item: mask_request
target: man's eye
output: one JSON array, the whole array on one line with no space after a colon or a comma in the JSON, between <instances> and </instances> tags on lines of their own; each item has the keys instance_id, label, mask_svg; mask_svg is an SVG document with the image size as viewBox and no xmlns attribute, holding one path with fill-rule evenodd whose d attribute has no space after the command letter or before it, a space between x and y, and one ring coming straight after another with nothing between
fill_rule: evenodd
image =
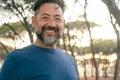
<instances>
[{"instance_id":1,"label":"man's eye","mask_svg":"<svg viewBox=\"0 0 120 80\"><path fill-rule=\"evenodd\" d=\"M49 18L45 16L41 18L44 20L47 20Z\"/></svg>"},{"instance_id":2,"label":"man's eye","mask_svg":"<svg viewBox=\"0 0 120 80\"><path fill-rule=\"evenodd\" d=\"M61 21L63 19L59 18L55 18L57 22L58 21Z\"/></svg>"},{"instance_id":3,"label":"man's eye","mask_svg":"<svg viewBox=\"0 0 120 80\"><path fill-rule=\"evenodd\" d=\"M42 18L47 19L49 17L44 17Z\"/></svg>"}]
</instances>

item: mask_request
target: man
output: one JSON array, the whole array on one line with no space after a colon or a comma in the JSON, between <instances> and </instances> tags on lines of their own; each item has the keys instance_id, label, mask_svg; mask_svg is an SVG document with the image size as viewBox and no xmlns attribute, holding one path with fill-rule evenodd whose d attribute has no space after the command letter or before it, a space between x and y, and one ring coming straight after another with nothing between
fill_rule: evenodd
<instances>
[{"instance_id":1,"label":"man","mask_svg":"<svg viewBox=\"0 0 120 80\"><path fill-rule=\"evenodd\" d=\"M64 52L58 48L57 47L57 42L62 35L63 34L64 26L64 20L63 16L64 10L64 4L62 0L38 0L35 4L34 8L35 14L32 18L32 25L37 36L37 38L35 42L29 46L26 47L21 49L16 50L10 53L7 57L4 63L1 72L0 76L1 74L0 80L78 80L78 76L77 67L75 61L72 56Z\"/></svg>"}]
</instances>

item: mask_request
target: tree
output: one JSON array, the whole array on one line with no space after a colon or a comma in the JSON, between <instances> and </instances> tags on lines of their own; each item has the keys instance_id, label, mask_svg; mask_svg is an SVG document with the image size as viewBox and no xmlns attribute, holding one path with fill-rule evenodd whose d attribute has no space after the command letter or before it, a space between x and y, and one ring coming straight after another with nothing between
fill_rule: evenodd
<instances>
[{"instance_id":1,"label":"tree","mask_svg":"<svg viewBox=\"0 0 120 80\"><path fill-rule=\"evenodd\" d=\"M23 41L20 35L25 29L22 25L21 22L16 22L14 23L4 23L1 27L0 25L0 29L1 33L0 31L0 37L3 38L10 38L14 40L14 39L17 35L19 39L24 43L24 39Z\"/></svg>"},{"instance_id":2,"label":"tree","mask_svg":"<svg viewBox=\"0 0 120 80\"><path fill-rule=\"evenodd\" d=\"M18 1L12 0L2 0L0 6L1 6L1 10L2 9L9 12L15 14L13 15L17 16L20 21L22 25L22 27L23 25L27 32L28 32L31 43L33 42L33 38L31 26L29 24L28 19L30 15L27 15L32 13L31 6L28 5L32 5L34 1L35 0L28 0L30 1L22 0L16 0ZM8 24L7 24L7 25L11 26Z\"/></svg>"},{"instance_id":3,"label":"tree","mask_svg":"<svg viewBox=\"0 0 120 80\"><path fill-rule=\"evenodd\" d=\"M0 54L3 60L5 57L3 56L5 56L10 52L12 52L10 51L16 49L16 41L19 39L23 44L24 42L25 41L21 38L21 34L24 30L25 31L24 27L20 27L22 26L21 22L16 22L14 23L10 23L8 24L6 23L1 26L0 27L0 44L1 46L0 45L1 51L0 49ZM11 45L8 45L4 43L3 44L3 40L1 40L2 39L4 39L4 41L6 41L9 39L13 40L14 42L15 43L11 43L15 45L15 47L11 47Z\"/></svg>"},{"instance_id":4,"label":"tree","mask_svg":"<svg viewBox=\"0 0 120 80\"><path fill-rule=\"evenodd\" d=\"M105 40L101 39L98 39L94 40L94 47L95 53L97 53L101 52L105 55L115 53L117 52L117 40Z\"/></svg>"},{"instance_id":5,"label":"tree","mask_svg":"<svg viewBox=\"0 0 120 80\"><path fill-rule=\"evenodd\" d=\"M93 61L95 69L96 80L99 80L99 66L97 64L95 57L94 46L92 37L90 27L90 25L87 19L87 15L86 11L87 5L87 0L85 0L84 10L84 14L85 20L88 30L90 38L90 44L91 50L93 57Z\"/></svg>"},{"instance_id":6,"label":"tree","mask_svg":"<svg viewBox=\"0 0 120 80\"><path fill-rule=\"evenodd\" d=\"M119 13L120 15L120 10L119 9L115 2L115 0L101 0L104 2L108 9L110 13L110 15L111 13L114 18L115 18L116 22L114 23L117 23L120 28L120 17ZM119 31L115 25L113 25L113 27L116 33L117 37L117 47L118 45L117 59L115 69L114 80L119 80L119 76L120 64L120 29Z\"/></svg>"}]
</instances>

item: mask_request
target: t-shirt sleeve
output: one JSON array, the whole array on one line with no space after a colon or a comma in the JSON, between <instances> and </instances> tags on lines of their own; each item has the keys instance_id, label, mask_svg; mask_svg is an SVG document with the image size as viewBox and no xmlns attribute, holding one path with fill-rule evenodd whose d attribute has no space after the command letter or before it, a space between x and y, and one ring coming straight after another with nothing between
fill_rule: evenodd
<instances>
[{"instance_id":1,"label":"t-shirt sleeve","mask_svg":"<svg viewBox=\"0 0 120 80\"><path fill-rule=\"evenodd\" d=\"M75 67L78 77L79 80L79 75L77 63L74 57L70 55L69 54L71 61Z\"/></svg>"},{"instance_id":2,"label":"t-shirt sleeve","mask_svg":"<svg viewBox=\"0 0 120 80\"><path fill-rule=\"evenodd\" d=\"M0 80L21 80L20 77L21 76L17 71L17 67L19 64L19 63L16 56L15 55L11 55L11 54L7 56L3 64L0 75Z\"/></svg>"}]
</instances>

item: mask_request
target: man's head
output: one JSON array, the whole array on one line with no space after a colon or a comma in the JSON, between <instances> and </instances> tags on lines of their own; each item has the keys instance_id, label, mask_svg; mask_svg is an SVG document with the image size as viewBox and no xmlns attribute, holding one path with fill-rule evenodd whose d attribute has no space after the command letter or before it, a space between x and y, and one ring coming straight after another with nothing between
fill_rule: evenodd
<instances>
[{"instance_id":1,"label":"man's head","mask_svg":"<svg viewBox=\"0 0 120 80\"><path fill-rule=\"evenodd\" d=\"M64 19L63 15L64 11L64 4L62 0L38 0L35 4L34 9L33 9L35 12L35 16L32 17L32 25L34 29L36 34L37 34L38 40L39 38L40 43L44 44L46 46L53 46L59 39L62 35L63 34L64 24Z\"/></svg>"},{"instance_id":2,"label":"man's head","mask_svg":"<svg viewBox=\"0 0 120 80\"><path fill-rule=\"evenodd\" d=\"M65 7L65 5L63 0L37 0L34 5L33 10L35 12L35 16L39 10L40 6L41 6L45 3L54 3L59 5L59 8L60 6L62 10L64 13Z\"/></svg>"}]
</instances>

